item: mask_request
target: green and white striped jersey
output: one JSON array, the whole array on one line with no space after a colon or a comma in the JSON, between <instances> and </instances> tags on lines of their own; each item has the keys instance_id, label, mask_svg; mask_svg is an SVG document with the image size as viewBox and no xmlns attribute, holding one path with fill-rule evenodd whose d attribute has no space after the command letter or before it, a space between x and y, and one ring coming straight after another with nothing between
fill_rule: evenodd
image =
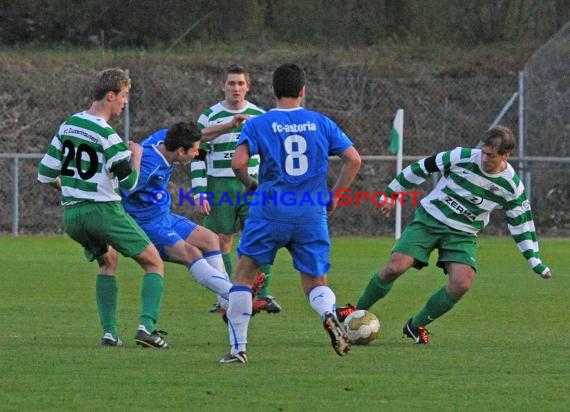
<instances>
[{"instance_id":1,"label":"green and white striped jersey","mask_svg":"<svg viewBox=\"0 0 570 412\"><path fill-rule=\"evenodd\" d=\"M61 177L62 205L67 206L87 201L94 202L120 201L121 198L117 191L119 183L111 171L114 166L123 161L129 161L131 153L122 140L114 130L103 118L91 115L84 111L70 116L59 128L52 140L49 149L40 162L38 169L38 180L42 183L50 183ZM135 187L137 179L137 173L133 170L130 175L125 178L120 182L121 186Z\"/></svg>"},{"instance_id":2,"label":"green and white striped jersey","mask_svg":"<svg viewBox=\"0 0 570 412\"><path fill-rule=\"evenodd\" d=\"M202 144L200 148L206 151L206 161L194 160L191 164L191 171L192 187L195 194L201 193L207 191L207 177L236 177L231 167L231 161L234 154L243 124L238 128L234 128L210 141ZM200 129L224 123L230 122L235 114L246 114L253 117L264 113L264 110L249 102L246 102L246 106L240 110L229 110L220 103L215 104L199 116L197 123ZM258 175L260 157L256 155L251 157L248 167L249 175Z\"/></svg>"},{"instance_id":3,"label":"green and white striped jersey","mask_svg":"<svg viewBox=\"0 0 570 412\"><path fill-rule=\"evenodd\" d=\"M505 209L508 228L519 249L535 272L539 274L545 274L549 269L541 262L538 243L530 205L527 199L522 182L509 163L501 173L489 174L482 170L482 152L478 149L458 147L450 151L438 153L435 158L435 164L442 176L435 188L421 200L421 204L426 211L437 220L455 229L476 235L488 224L491 212L496 209ZM385 193L391 198L395 192L405 192L424 182L434 170L428 170L425 159L421 159L405 168L389 185Z\"/></svg>"}]
</instances>

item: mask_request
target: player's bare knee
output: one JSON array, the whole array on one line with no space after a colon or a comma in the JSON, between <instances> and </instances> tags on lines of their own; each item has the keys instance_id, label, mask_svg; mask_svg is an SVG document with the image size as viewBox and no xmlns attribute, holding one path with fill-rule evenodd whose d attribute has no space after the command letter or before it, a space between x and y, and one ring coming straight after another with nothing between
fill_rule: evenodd
<instances>
[{"instance_id":1,"label":"player's bare knee","mask_svg":"<svg viewBox=\"0 0 570 412\"><path fill-rule=\"evenodd\" d=\"M464 264L451 262L446 265L446 268L448 272L449 281L447 289L450 295L455 298L458 299L467 293L474 281L476 273L474 269L469 266Z\"/></svg>"},{"instance_id":2,"label":"player's bare knee","mask_svg":"<svg viewBox=\"0 0 570 412\"><path fill-rule=\"evenodd\" d=\"M386 265L380 272L380 280L385 283L394 281L395 280L409 269L413 263L413 259L409 256L403 254L397 253L393 253L389 261Z\"/></svg>"},{"instance_id":3,"label":"player's bare knee","mask_svg":"<svg viewBox=\"0 0 570 412\"><path fill-rule=\"evenodd\" d=\"M380 271L379 276L380 280L384 283L389 283L394 281L405 272L399 265L389 263Z\"/></svg>"},{"instance_id":4,"label":"player's bare knee","mask_svg":"<svg viewBox=\"0 0 570 412\"><path fill-rule=\"evenodd\" d=\"M233 235L223 234L218 234L219 242L221 251L224 253L228 253L231 251L233 240Z\"/></svg>"},{"instance_id":5,"label":"player's bare knee","mask_svg":"<svg viewBox=\"0 0 570 412\"><path fill-rule=\"evenodd\" d=\"M110 275L115 274L118 264L118 257L117 253L113 248L109 248L107 252L103 255L97 259L99 267L99 274Z\"/></svg>"},{"instance_id":6,"label":"player's bare knee","mask_svg":"<svg viewBox=\"0 0 570 412\"><path fill-rule=\"evenodd\" d=\"M185 253L189 262L199 259L203 257L202 252L196 247L186 242L185 247Z\"/></svg>"},{"instance_id":7,"label":"player's bare knee","mask_svg":"<svg viewBox=\"0 0 570 412\"><path fill-rule=\"evenodd\" d=\"M146 273L157 273L163 276L164 272L164 264L162 260L158 251L155 246L151 244L141 253L133 257Z\"/></svg>"},{"instance_id":8,"label":"player's bare knee","mask_svg":"<svg viewBox=\"0 0 570 412\"><path fill-rule=\"evenodd\" d=\"M216 251L221 250L221 247L219 238L212 231L210 236L210 234L204 237L204 251Z\"/></svg>"},{"instance_id":9,"label":"player's bare knee","mask_svg":"<svg viewBox=\"0 0 570 412\"><path fill-rule=\"evenodd\" d=\"M220 240L217 234L210 230L204 227L198 226L186 239L185 241L190 244L197 247L202 251L207 252L213 251L217 251L221 249L220 244Z\"/></svg>"},{"instance_id":10,"label":"player's bare knee","mask_svg":"<svg viewBox=\"0 0 570 412\"><path fill-rule=\"evenodd\" d=\"M447 288L448 292L451 297L458 300L466 294L470 288L472 283L472 279L468 277L451 277Z\"/></svg>"}]
</instances>

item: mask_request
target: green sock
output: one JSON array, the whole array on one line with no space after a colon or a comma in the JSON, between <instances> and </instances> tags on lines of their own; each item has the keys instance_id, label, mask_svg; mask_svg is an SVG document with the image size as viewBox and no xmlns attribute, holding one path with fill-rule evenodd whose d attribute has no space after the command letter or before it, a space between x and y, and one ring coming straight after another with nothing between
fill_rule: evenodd
<instances>
[{"instance_id":1,"label":"green sock","mask_svg":"<svg viewBox=\"0 0 570 412\"><path fill-rule=\"evenodd\" d=\"M386 296L389 292L393 286L393 282L387 283L381 282L380 278L378 273L374 273L370 281L364 290L362 294L358 300L356 306L359 309L363 309L367 310L375 304L379 300Z\"/></svg>"},{"instance_id":2,"label":"green sock","mask_svg":"<svg viewBox=\"0 0 570 412\"><path fill-rule=\"evenodd\" d=\"M432 295L428 300L425 305L412 319L412 326L416 327L421 325L424 326L430 323L452 309L457 301L451 297L444 286Z\"/></svg>"},{"instance_id":3,"label":"green sock","mask_svg":"<svg viewBox=\"0 0 570 412\"><path fill-rule=\"evenodd\" d=\"M261 290L258 296L264 297L269 295L268 290L270 282L271 276L271 272L272 266L270 265L263 265L259 270L265 274L265 279L264 286Z\"/></svg>"},{"instance_id":4,"label":"green sock","mask_svg":"<svg viewBox=\"0 0 570 412\"><path fill-rule=\"evenodd\" d=\"M141 320L140 324L145 326L148 332L152 333L155 329L155 325L158 319L164 288L164 281L163 277L155 273L148 273L144 275L141 293L142 307Z\"/></svg>"},{"instance_id":5,"label":"green sock","mask_svg":"<svg viewBox=\"0 0 570 412\"><path fill-rule=\"evenodd\" d=\"M117 293L116 277L113 276L98 274L96 277L96 301L100 320L104 333L110 333L117 338L116 321Z\"/></svg>"},{"instance_id":6,"label":"green sock","mask_svg":"<svg viewBox=\"0 0 570 412\"><path fill-rule=\"evenodd\" d=\"M230 280L231 280L233 273L233 265L231 252L226 254L222 254L222 257L226 271Z\"/></svg>"}]
</instances>

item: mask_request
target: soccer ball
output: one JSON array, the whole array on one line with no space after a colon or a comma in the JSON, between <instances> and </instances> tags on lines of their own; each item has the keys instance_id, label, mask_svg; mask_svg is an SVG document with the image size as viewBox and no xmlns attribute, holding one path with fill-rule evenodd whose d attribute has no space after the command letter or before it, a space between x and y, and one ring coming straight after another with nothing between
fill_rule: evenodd
<instances>
[{"instance_id":1,"label":"soccer ball","mask_svg":"<svg viewBox=\"0 0 570 412\"><path fill-rule=\"evenodd\" d=\"M347 316L343 323L349 339L354 345L367 345L379 337L380 333L380 320L372 313L365 310L357 310Z\"/></svg>"}]
</instances>

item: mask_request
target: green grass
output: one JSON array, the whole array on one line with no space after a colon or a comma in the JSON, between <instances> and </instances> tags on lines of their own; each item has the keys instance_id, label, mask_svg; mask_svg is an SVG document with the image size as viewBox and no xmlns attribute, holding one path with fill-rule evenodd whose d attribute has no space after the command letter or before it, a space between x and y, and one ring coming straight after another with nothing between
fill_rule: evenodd
<instances>
[{"instance_id":1,"label":"green grass","mask_svg":"<svg viewBox=\"0 0 570 412\"><path fill-rule=\"evenodd\" d=\"M568 301L570 257L567 240L541 240L544 261L552 267L554 277L547 282L532 273L510 239L481 238L479 251L480 271L473 288L453 310L430 326L432 345L420 346L401 338L401 328L406 319L420 308L431 293L447 280L433 265L421 271L412 270L398 281L390 295L371 309L382 321L382 336L369 347L355 347L347 357L335 356L319 320L302 295L298 274L293 272L287 252L279 253L271 290L285 309L280 315L258 314L250 324L249 365L218 365L218 360L227 350L227 330L218 316L206 313L215 297L194 282L182 266L167 264L167 283L159 327L169 331L170 351L144 350L135 346L132 338L138 321L141 274L135 263L123 258L119 265L119 330L126 344L123 348L100 348L100 332L94 298L95 265L84 261L80 248L66 237L0 237L2 331L0 338L0 410L132 410L136 409L226 411L359 411L468 410L479 411L524 410L541 411L566 410L569 404L570 361L568 354ZM389 239L336 238L333 244L332 269L328 280L336 292L338 304L354 302L374 271L385 262L393 241Z\"/></svg>"}]
</instances>

